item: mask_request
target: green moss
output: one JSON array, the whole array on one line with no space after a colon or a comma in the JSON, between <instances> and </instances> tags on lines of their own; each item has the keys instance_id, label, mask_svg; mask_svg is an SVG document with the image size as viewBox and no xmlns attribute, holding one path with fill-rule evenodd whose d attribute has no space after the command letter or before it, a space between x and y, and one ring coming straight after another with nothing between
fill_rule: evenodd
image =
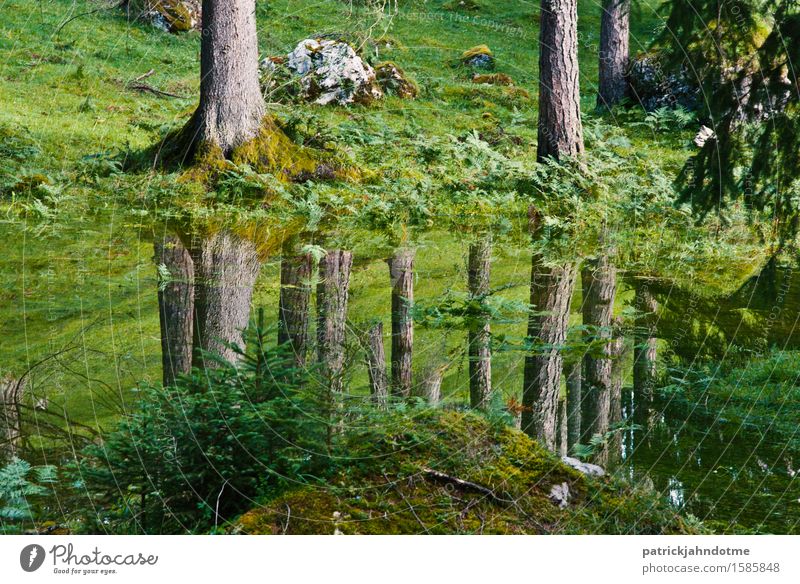
<instances>
[{"instance_id":1,"label":"green moss","mask_svg":"<svg viewBox=\"0 0 800 584\"><path fill-rule=\"evenodd\" d=\"M328 534L336 531L347 534L571 533L590 532L613 533L682 533L696 531L654 494L611 479L596 480L587 478L567 466L520 431L491 423L486 418L471 413L417 409L411 413L371 414L368 419L352 421L354 430L343 438L342 451L347 453L349 462L324 484L291 490L242 515L233 531L252 534ZM568 508L562 510L548 498L552 485L568 483L571 499ZM433 475L429 469L481 486L494 494Z\"/></svg>"},{"instance_id":2,"label":"green moss","mask_svg":"<svg viewBox=\"0 0 800 584\"><path fill-rule=\"evenodd\" d=\"M486 44L482 44L473 47L463 52L461 56L461 61L467 61L472 58L480 55L484 55L489 57L493 57L493 54L490 48Z\"/></svg>"}]
</instances>

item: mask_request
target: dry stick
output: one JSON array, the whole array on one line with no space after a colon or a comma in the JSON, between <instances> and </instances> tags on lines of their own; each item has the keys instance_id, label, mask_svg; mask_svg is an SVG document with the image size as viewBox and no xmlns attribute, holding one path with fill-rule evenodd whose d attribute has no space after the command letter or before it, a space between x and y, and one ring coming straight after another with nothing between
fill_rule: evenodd
<instances>
[{"instance_id":1,"label":"dry stick","mask_svg":"<svg viewBox=\"0 0 800 584\"><path fill-rule=\"evenodd\" d=\"M513 505L515 509L533 523L541 532L545 532L543 525L522 509L517 501L512 499L505 499L499 496L489 488L479 484L456 477L425 467L422 472L433 479L457 485L463 488L475 491L483 494L492 501L498 504L507 505Z\"/></svg>"},{"instance_id":2,"label":"dry stick","mask_svg":"<svg viewBox=\"0 0 800 584\"><path fill-rule=\"evenodd\" d=\"M291 510L290 506L286 503L285 504L287 510L286 521L285 523L282 527L282 535L285 535L288 529L290 520L291 518Z\"/></svg>"},{"instance_id":3,"label":"dry stick","mask_svg":"<svg viewBox=\"0 0 800 584\"><path fill-rule=\"evenodd\" d=\"M127 88L133 90L141 92L148 92L158 96L170 97L174 98L183 99L188 99L190 97L162 91L155 88L147 84L131 82L132 83L127 84Z\"/></svg>"},{"instance_id":4,"label":"dry stick","mask_svg":"<svg viewBox=\"0 0 800 584\"><path fill-rule=\"evenodd\" d=\"M406 504L409 508L412 514L423 529L426 533L430 534L428 529L417 514L414 508L397 485L397 483L391 481L384 471L383 475L386 480L388 484L390 484L401 497Z\"/></svg>"}]
</instances>

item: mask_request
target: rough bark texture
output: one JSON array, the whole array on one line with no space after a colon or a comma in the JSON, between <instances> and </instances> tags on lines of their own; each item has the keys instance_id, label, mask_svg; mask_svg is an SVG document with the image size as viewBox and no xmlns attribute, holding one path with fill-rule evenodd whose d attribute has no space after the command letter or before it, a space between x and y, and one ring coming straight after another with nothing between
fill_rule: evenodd
<instances>
[{"instance_id":1,"label":"rough bark texture","mask_svg":"<svg viewBox=\"0 0 800 584\"><path fill-rule=\"evenodd\" d=\"M313 266L313 259L311 254L296 254L291 246L286 246L281 262L281 283L279 303L278 345L288 345L293 356L294 365L299 369L305 369L308 346L309 324L309 313L311 294L311 281Z\"/></svg>"},{"instance_id":2,"label":"rough bark texture","mask_svg":"<svg viewBox=\"0 0 800 584\"><path fill-rule=\"evenodd\" d=\"M265 112L265 105L259 84L258 51L255 9L255 0L202 0L201 72L200 105L193 118L195 136L194 143L205 143L218 145L226 155L234 148L254 137L259 131Z\"/></svg>"},{"instance_id":3,"label":"rough bark texture","mask_svg":"<svg viewBox=\"0 0 800 584\"><path fill-rule=\"evenodd\" d=\"M321 259L319 270L319 281L317 287L317 311L318 315L317 332L317 346L321 375L333 398L343 390L343 379L345 352L346 323L350 276L352 265L352 255L351 251L331 250Z\"/></svg>"},{"instance_id":4,"label":"rough bark texture","mask_svg":"<svg viewBox=\"0 0 800 584\"><path fill-rule=\"evenodd\" d=\"M154 259L160 273L164 268L169 274L159 274L164 279L159 282L158 296L161 337L163 383L165 387L172 386L177 376L190 373L192 364L193 323L194 303L194 265L190 254L178 236L167 235L162 239L154 240Z\"/></svg>"},{"instance_id":5,"label":"rough bark texture","mask_svg":"<svg viewBox=\"0 0 800 584\"><path fill-rule=\"evenodd\" d=\"M468 336L469 370L470 376L470 400L472 408L486 408L490 404L492 388L491 371L491 341L490 316L486 311L482 311L470 325ZM490 291L491 240L487 238L470 245L468 263L468 286L469 294L474 298L485 298Z\"/></svg>"},{"instance_id":6,"label":"rough bark texture","mask_svg":"<svg viewBox=\"0 0 800 584\"><path fill-rule=\"evenodd\" d=\"M626 77L629 55L629 28L630 0L604 0L601 21L599 64L599 77L597 105L602 108L609 108L618 103L625 97L627 85Z\"/></svg>"},{"instance_id":7,"label":"rough bark texture","mask_svg":"<svg viewBox=\"0 0 800 584\"><path fill-rule=\"evenodd\" d=\"M25 390L25 381L10 377L0 378L0 460L9 459L16 455L22 437L21 426L21 406Z\"/></svg>"},{"instance_id":8,"label":"rough bark texture","mask_svg":"<svg viewBox=\"0 0 800 584\"><path fill-rule=\"evenodd\" d=\"M413 266L415 254L414 250L408 249L400 249L388 261L390 273L391 287L391 321L392 325L391 366L392 392L396 395L406 397L411 395L412 381L413 321L411 317L410 310L413 303Z\"/></svg>"},{"instance_id":9,"label":"rough bark texture","mask_svg":"<svg viewBox=\"0 0 800 584\"><path fill-rule=\"evenodd\" d=\"M583 304L582 309L584 326L593 327L588 336L596 340L607 341L611 339L613 311L617 285L616 269L604 255L598 260L588 262L582 271ZM609 416L612 369L611 347L607 342L602 349L603 357L598 358L588 354L584 357L583 370L584 374L582 391L585 406L582 418L585 434L590 438L596 434L605 434L609 428Z\"/></svg>"},{"instance_id":10,"label":"rough bark texture","mask_svg":"<svg viewBox=\"0 0 800 584\"><path fill-rule=\"evenodd\" d=\"M373 401L379 405L384 405L388 402L389 386L389 382L386 369L386 364L383 337L383 322L375 322L368 330L365 336L365 354L368 370Z\"/></svg>"},{"instance_id":11,"label":"rough bark texture","mask_svg":"<svg viewBox=\"0 0 800 584\"><path fill-rule=\"evenodd\" d=\"M579 154L584 150L580 108L579 79L577 40L577 0L541 0L541 9L539 48L539 70L540 74L539 91L538 156L540 160L549 157L557 158Z\"/></svg>"},{"instance_id":12,"label":"rough bark texture","mask_svg":"<svg viewBox=\"0 0 800 584\"><path fill-rule=\"evenodd\" d=\"M624 335L622 317L615 317L612 324L612 338L609 348L612 361L609 416L611 425L621 422L623 418L623 395L625 352L626 348ZM609 459L615 463L622 454L621 450L623 437L622 432L616 432L611 441L609 449Z\"/></svg>"},{"instance_id":13,"label":"rough bark texture","mask_svg":"<svg viewBox=\"0 0 800 584\"><path fill-rule=\"evenodd\" d=\"M576 283L577 269L573 264L554 267L544 265L540 256L533 254L532 265L530 303L533 307L529 319L527 335L534 343L545 345L525 359L521 429L529 435L540 440L550 451L556 448L557 409L561 375L562 361L559 346L565 342L572 294Z\"/></svg>"},{"instance_id":14,"label":"rough bark texture","mask_svg":"<svg viewBox=\"0 0 800 584\"><path fill-rule=\"evenodd\" d=\"M567 395L568 450L570 450L581 441L581 418L582 396L582 362L579 360L575 362L568 364L565 368Z\"/></svg>"},{"instance_id":15,"label":"rough bark texture","mask_svg":"<svg viewBox=\"0 0 800 584\"><path fill-rule=\"evenodd\" d=\"M195 278L194 329L193 334L194 342L193 365L200 367L214 366L213 362L204 358L198 349L217 354L229 361L235 361L238 355L226 344L234 344L244 348L243 332L248 326L253 288L260 269L260 261L254 244L224 230L198 240L191 247Z\"/></svg>"},{"instance_id":16,"label":"rough bark texture","mask_svg":"<svg viewBox=\"0 0 800 584\"><path fill-rule=\"evenodd\" d=\"M568 441L568 415L566 399L562 398L558 402L558 427L557 452L559 456L567 456L569 448Z\"/></svg>"},{"instance_id":17,"label":"rough bark texture","mask_svg":"<svg viewBox=\"0 0 800 584\"><path fill-rule=\"evenodd\" d=\"M656 362L657 356L656 315L658 308L658 303L646 283L638 283L635 288L634 306L638 314L636 321L634 340L634 389L637 394L652 395L657 372Z\"/></svg>"},{"instance_id":18,"label":"rough bark texture","mask_svg":"<svg viewBox=\"0 0 800 584\"><path fill-rule=\"evenodd\" d=\"M636 322L634 332L633 375L635 420L639 423L645 423L649 417L649 410L652 404L653 392L657 374L657 348L656 327L658 304L646 282L637 282L635 286L634 306L637 312Z\"/></svg>"}]
</instances>

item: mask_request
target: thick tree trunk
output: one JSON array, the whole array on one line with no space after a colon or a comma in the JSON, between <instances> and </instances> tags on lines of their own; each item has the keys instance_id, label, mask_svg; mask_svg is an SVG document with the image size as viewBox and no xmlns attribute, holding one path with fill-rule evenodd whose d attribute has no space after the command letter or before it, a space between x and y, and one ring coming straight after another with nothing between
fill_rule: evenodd
<instances>
[{"instance_id":1,"label":"thick tree trunk","mask_svg":"<svg viewBox=\"0 0 800 584\"><path fill-rule=\"evenodd\" d=\"M525 359L521 429L529 435L540 440L550 451L556 448L557 411L562 365L560 349L566 338L572 294L576 283L577 269L573 264L556 267L544 265L539 255L534 254L532 262L530 301L532 309L529 319L527 335L533 343L545 345Z\"/></svg>"},{"instance_id":2,"label":"thick tree trunk","mask_svg":"<svg viewBox=\"0 0 800 584\"><path fill-rule=\"evenodd\" d=\"M411 396L412 384L413 320L411 316L411 307L413 303L413 267L415 252L411 249L402 249L397 251L388 261L390 273L391 287L391 322L392 326L391 365L392 393L398 396L407 397Z\"/></svg>"},{"instance_id":3,"label":"thick tree trunk","mask_svg":"<svg viewBox=\"0 0 800 584\"><path fill-rule=\"evenodd\" d=\"M260 260L254 244L224 230L198 240L191 250L195 273L194 340L193 365L199 367L214 367L213 361L204 358L199 349L216 354L231 362L237 361L238 355L227 345L236 345L244 349L243 331L248 327L253 289L260 270Z\"/></svg>"},{"instance_id":4,"label":"thick tree trunk","mask_svg":"<svg viewBox=\"0 0 800 584\"><path fill-rule=\"evenodd\" d=\"M192 364L194 297L194 268L191 255L177 236L169 235L154 241L155 261L160 273L158 295L161 337L163 382L164 387L172 386L177 376L190 373Z\"/></svg>"},{"instance_id":5,"label":"thick tree trunk","mask_svg":"<svg viewBox=\"0 0 800 584\"><path fill-rule=\"evenodd\" d=\"M351 251L331 250L321 259L319 270L319 281L317 287L317 310L318 314L317 335L318 358L324 383L329 390L331 399L336 401L343 390L343 381L345 350L346 324L350 274L352 266L352 255Z\"/></svg>"},{"instance_id":6,"label":"thick tree trunk","mask_svg":"<svg viewBox=\"0 0 800 584\"><path fill-rule=\"evenodd\" d=\"M558 158L580 154L584 151L580 107L579 78L577 38L577 0L541 0L541 9L539 48L539 93L538 160L548 157Z\"/></svg>"},{"instance_id":7,"label":"thick tree trunk","mask_svg":"<svg viewBox=\"0 0 800 584\"><path fill-rule=\"evenodd\" d=\"M567 413L568 435L568 451L581 441L581 419L582 397L582 361L579 360L568 364L565 368L567 395Z\"/></svg>"},{"instance_id":8,"label":"thick tree trunk","mask_svg":"<svg viewBox=\"0 0 800 584\"><path fill-rule=\"evenodd\" d=\"M257 31L256 27L255 0L202 0L201 73L200 104L193 118L193 144L212 144L220 147L224 155L229 154L231 150L256 136L259 131L265 112L265 105L259 84Z\"/></svg>"},{"instance_id":9,"label":"thick tree trunk","mask_svg":"<svg viewBox=\"0 0 800 584\"><path fill-rule=\"evenodd\" d=\"M585 408L582 420L586 433L590 438L596 434L604 435L609 428L612 370L611 348L608 342L611 338L612 332L611 328L617 284L616 269L604 255L599 260L588 262L582 271L583 305L583 324L594 329L588 334L593 340L607 341L602 349L603 357L597 358L588 353L584 358L584 370L583 389Z\"/></svg>"},{"instance_id":10,"label":"thick tree trunk","mask_svg":"<svg viewBox=\"0 0 800 584\"><path fill-rule=\"evenodd\" d=\"M482 311L470 325L468 335L469 370L470 376L470 400L472 408L486 408L490 404L492 388L491 371L491 341L490 316L486 311ZM491 239L486 238L471 245L469 249L468 268L468 286L470 297L484 299L490 292Z\"/></svg>"},{"instance_id":11,"label":"thick tree trunk","mask_svg":"<svg viewBox=\"0 0 800 584\"><path fill-rule=\"evenodd\" d=\"M658 304L646 281L640 281L635 283L635 292L634 305L637 315L634 331L633 377L634 393L634 409L638 423L647 420L649 410L652 404L653 391L657 375L657 348L656 327Z\"/></svg>"},{"instance_id":12,"label":"thick tree trunk","mask_svg":"<svg viewBox=\"0 0 800 584\"><path fill-rule=\"evenodd\" d=\"M288 345L293 357L294 366L301 370L305 368L308 347L309 325L309 313L311 294L311 282L313 267L313 259L311 254L297 254L291 245L286 245L281 262L281 283L279 305L278 341L279 345Z\"/></svg>"},{"instance_id":13,"label":"thick tree trunk","mask_svg":"<svg viewBox=\"0 0 800 584\"><path fill-rule=\"evenodd\" d=\"M599 81L597 105L602 108L610 108L620 102L625 96L627 85L626 77L629 57L629 26L630 0L604 0L601 21L599 64Z\"/></svg>"},{"instance_id":14,"label":"thick tree trunk","mask_svg":"<svg viewBox=\"0 0 800 584\"><path fill-rule=\"evenodd\" d=\"M389 382L386 369L385 353L383 339L383 323L379 321L371 325L365 336L365 353L369 376L372 396L374 402L379 405L386 405L389 394Z\"/></svg>"}]
</instances>

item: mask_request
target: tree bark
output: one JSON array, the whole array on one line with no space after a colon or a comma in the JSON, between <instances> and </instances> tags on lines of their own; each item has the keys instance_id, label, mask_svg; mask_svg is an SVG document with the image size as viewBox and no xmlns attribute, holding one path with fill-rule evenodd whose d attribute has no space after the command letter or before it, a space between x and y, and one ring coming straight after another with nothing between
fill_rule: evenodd
<instances>
[{"instance_id":1,"label":"tree bark","mask_svg":"<svg viewBox=\"0 0 800 584\"><path fill-rule=\"evenodd\" d=\"M227 345L245 346L243 333L249 323L252 294L261 263L254 244L228 231L224 230L200 239L191 248L195 274L194 337L193 367L214 367L216 363L205 358L199 350L216 354L230 362L235 362L239 356Z\"/></svg>"},{"instance_id":2,"label":"tree bark","mask_svg":"<svg viewBox=\"0 0 800 584\"><path fill-rule=\"evenodd\" d=\"M637 313L636 321L634 329L633 379L634 389L634 410L638 413L636 417L638 421L646 420L648 416L647 412L651 406L654 387L657 375L657 349L656 324L658 304L646 281L639 281L635 285L634 307Z\"/></svg>"},{"instance_id":3,"label":"tree bark","mask_svg":"<svg viewBox=\"0 0 800 584\"><path fill-rule=\"evenodd\" d=\"M609 346L609 350L612 357L611 384L610 393L610 425L619 424L623 419L623 398L622 393L624 381L624 375L625 339L622 326L623 322L621 317L615 317L612 323L612 339ZM615 462L621 455L623 436L622 432L616 432L611 440L609 458Z\"/></svg>"},{"instance_id":4,"label":"tree bark","mask_svg":"<svg viewBox=\"0 0 800 584\"><path fill-rule=\"evenodd\" d=\"M470 397L471 407L483 409L490 405L492 388L491 369L491 340L490 315L483 309L470 324L468 335L468 344L470 383ZM483 301L490 291L491 239L487 237L471 245L469 249L468 268L468 288L471 298Z\"/></svg>"},{"instance_id":5,"label":"tree bark","mask_svg":"<svg viewBox=\"0 0 800 584\"><path fill-rule=\"evenodd\" d=\"M281 262L281 283L279 303L278 345L288 345L292 353L294 366L301 370L305 368L308 347L309 325L309 312L311 296L311 282L313 267L313 259L311 254L297 254L291 244L285 247Z\"/></svg>"},{"instance_id":6,"label":"tree bark","mask_svg":"<svg viewBox=\"0 0 800 584\"><path fill-rule=\"evenodd\" d=\"M599 108L610 108L620 102L625 96L627 85L626 77L629 57L629 28L630 0L604 0L601 21L599 63L599 82L597 104Z\"/></svg>"},{"instance_id":7,"label":"tree bark","mask_svg":"<svg viewBox=\"0 0 800 584\"><path fill-rule=\"evenodd\" d=\"M371 388L372 399L377 404L382 406L387 404L389 392L389 382L386 369L385 353L383 339L383 323L379 321L373 324L367 331L365 341L365 352Z\"/></svg>"},{"instance_id":8,"label":"tree bark","mask_svg":"<svg viewBox=\"0 0 800 584\"><path fill-rule=\"evenodd\" d=\"M556 445L557 410L562 364L560 349L566 338L572 294L576 283L577 269L571 264L553 267L545 265L538 254L533 254L532 265L530 303L533 307L529 319L527 335L532 342L544 344L544 348L536 350L525 359L521 430L539 440L550 450L554 450Z\"/></svg>"},{"instance_id":9,"label":"tree bark","mask_svg":"<svg viewBox=\"0 0 800 584\"><path fill-rule=\"evenodd\" d=\"M22 437L21 414L21 407L27 384L25 379L16 379L9 376L0 379L0 462L4 459L9 460L16 456Z\"/></svg>"},{"instance_id":10,"label":"tree bark","mask_svg":"<svg viewBox=\"0 0 800 584\"><path fill-rule=\"evenodd\" d=\"M390 273L391 287L391 301L392 311L391 318L392 332L391 355L391 367L392 393L401 397L410 397L412 388L413 320L411 316L411 307L413 303L413 267L415 252L411 249L402 249L397 251L388 261Z\"/></svg>"},{"instance_id":11,"label":"tree bark","mask_svg":"<svg viewBox=\"0 0 800 584\"><path fill-rule=\"evenodd\" d=\"M541 9L539 48L539 111L537 156L540 161L548 157L558 158L580 154L584 150L580 108L579 76L577 38L577 0L541 0Z\"/></svg>"},{"instance_id":12,"label":"tree bark","mask_svg":"<svg viewBox=\"0 0 800 584\"><path fill-rule=\"evenodd\" d=\"M567 456L569 448L568 441L568 423L567 404L566 399L560 398L558 402L558 427L557 450L558 455L562 457Z\"/></svg>"},{"instance_id":13,"label":"tree bark","mask_svg":"<svg viewBox=\"0 0 800 584\"><path fill-rule=\"evenodd\" d=\"M178 375L191 373L192 361L194 297L194 265L190 254L178 236L168 235L163 238L154 240L154 259L161 272L161 265L167 270L168 274L161 274L158 291L161 338L163 383L165 387L173 386Z\"/></svg>"},{"instance_id":14,"label":"tree bark","mask_svg":"<svg viewBox=\"0 0 800 584\"><path fill-rule=\"evenodd\" d=\"M582 396L582 361L579 360L569 364L565 368L567 395L567 413L568 435L568 451L581 441L581 418Z\"/></svg>"},{"instance_id":15,"label":"tree bark","mask_svg":"<svg viewBox=\"0 0 800 584\"><path fill-rule=\"evenodd\" d=\"M589 334L589 340L605 341L602 351L603 356L598 358L589 354L585 355L583 367L584 372L583 387L585 410L582 419L586 435L590 438L596 434L604 435L609 430L609 424L612 372L612 359L610 341L612 334L611 328L617 284L616 270L607 256L602 256L599 260L588 262L582 271L583 305L583 324L594 329Z\"/></svg>"},{"instance_id":16,"label":"tree bark","mask_svg":"<svg viewBox=\"0 0 800 584\"><path fill-rule=\"evenodd\" d=\"M346 324L350 274L352 266L352 252L343 250L330 250L321 260L319 270L319 281L317 287L317 310L318 314L317 335L318 358L324 383L328 389L332 400L337 400L343 389L343 381L345 350Z\"/></svg>"},{"instance_id":17,"label":"tree bark","mask_svg":"<svg viewBox=\"0 0 800 584\"><path fill-rule=\"evenodd\" d=\"M220 147L226 156L236 147L256 136L259 132L266 109L259 83L257 34L255 8L255 0L202 0L201 72L200 104L193 118L193 144L212 144Z\"/></svg>"}]
</instances>

